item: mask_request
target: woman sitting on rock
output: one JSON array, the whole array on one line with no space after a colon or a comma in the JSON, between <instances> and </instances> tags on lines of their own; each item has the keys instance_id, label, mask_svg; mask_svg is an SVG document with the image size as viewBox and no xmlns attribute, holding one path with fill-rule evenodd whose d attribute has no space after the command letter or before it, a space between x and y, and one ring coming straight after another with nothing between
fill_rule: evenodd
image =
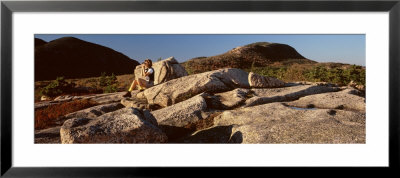
<instances>
[{"instance_id":1,"label":"woman sitting on rock","mask_svg":"<svg viewBox=\"0 0 400 178\"><path fill-rule=\"evenodd\" d=\"M141 77L139 77L135 80L132 83L127 93L122 96L125 97L131 97L131 92L137 85L140 91L141 91L145 89L146 88L152 87L154 84L154 70L152 67L152 62L150 59L146 59L143 64L141 64L142 69L141 70Z\"/></svg>"}]
</instances>

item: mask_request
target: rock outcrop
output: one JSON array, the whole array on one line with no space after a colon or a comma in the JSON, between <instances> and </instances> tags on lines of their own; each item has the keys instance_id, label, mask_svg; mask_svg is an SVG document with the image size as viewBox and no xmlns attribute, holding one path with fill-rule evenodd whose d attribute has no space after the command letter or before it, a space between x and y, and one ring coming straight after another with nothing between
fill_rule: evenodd
<instances>
[{"instance_id":1,"label":"rock outcrop","mask_svg":"<svg viewBox=\"0 0 400 178\"><path fill-rule=\"evenodd\" d=\"M335 92L340 90L340 88L336 87L331 87L311 85L300 85L296 86L281 88L270 88L256 89L252 89L253 92L255 96L245 101L245 107L248 107L263 104L275 102L283 102L292 101L308 95L310 95L329 92Z\"/></svg>"},{"instance_id":2,"label":"rock outcrop","mask_svg":"<svg viewBox=\"0 0 400 178\"><path fill-rule=\"evenodd\" d=\"M305 108L311 108L316 107L316 108L339 109L351 110L362 111L366 111L365 98L354 94L352 93L356 93L358 92L353 89L345 89L345 90L338 92L334 92L319 94L311 95L303 97L295 101L287 103L288 105L296 107Z\"/></svg>"},{"instance_id":3,"label":"rock outcrop","mask_svg":"<svg viewBox=\"0 0 400 178\"><path fill-rule=\"evenodd\" d=\"M57 118L57 127L40 130L35 130L35 143L161 143L365 143L365 123L366 109L364 93L349 86L338 87L328 83L305 83L301 82L285 83L281 81L260 76L237 69L229 68L181 77L164 82L140 92L134 89L130 98L122 98L124 92L83 96L62 96L53 101L35 103L35 108L45 107L54 104L59 104L73 100L86 99L94 101L100 105L74 112Z\"/></svg>"},{"instance_id":4,"label":"rock outcrop","mask_svg":"<svg viewBox=\"0 0 400 178\"><path fill-rule=\"evenodd\" d=\"M126 107L132 107L140 109L149 109L149 106L146 99L132 98L125 98L121 100L121 104L125 106Z\"/></svg>"},{"instance_id":5,"label":"rock outcrop","mask_svg":"<svg viewBox=\"0 0 400 178\"><path fill-rule=\"evenodd\" d=\"M54 100L50 101L45 101L39 102L34 104L35 110L38 109L39 109L52 105L60 104L62 103L71 101L76 100L83 100L85 99L93 101L99 104L107 104L111 103L120 102L125 92L115 92L115 93L95 94L91 95L77 96L65 95L57 97Z\"/></svg>"},{"instance_id":6,"label":"rock outcrop","mask_svg":"<svg viewBox=\"0 0 400 178\"><path fill-rule=\"evenodd\" d=\"M149 103L153 104L157 104L163 107L169 106L176 103L183 101L196 95L204 92L215 93L227 91L237 88L249 88L250 86L248 80L248 73L242 70L229 68L230 69L224 69L207 72L199 74L191 75L175 79L169 81L150 88L145 90L144 94Z\"/></svg>"},{"instance_id":7,"label":"rock outcrop","mask_svg":"<svg viewBox=\"0 0 400 178\"><path fill-rule=\"evenodd\" d=\"M248 99L252 92L250 89L238 88L233 90L221 93L217 93L212 96L206 96L208 103L209 107L215 109L224 109L222 110L228 109L232 109L241 105Z\"/></svg>"},{"instance_id":8,"label":"rock outcrop","mask_svg":"<svg viewBox=\"0 0 400 178\"><path fill-rule=\"evenodd\" d=\"M170 57L161 61L155 62L154 61L152 67L154 70L154 85L156 85L173 79L189 75L186 71L179 63L174 57ZM140 75L141 77L141 72L142 68L139 64L138 66L136 66L135 72L136 80Z\"/></svg>"},{"instance_id":9,"label":"rock outcrop","mask_svg":"<svg viewBox=\"0 0 400 178\"><path fill-rule=\"evenodd\" d=\"M316 109L310 110L296 109L286 106L281 103L271 103L262 105L224 112L218 116L214 118L214 123L215 127L232 127L227 133L232 133L229 137L230 142L253 143L365 143L365 113L356 112L331 109Z\"/></svg>"},{"instance_id":10,"label":"rock outcrop","mask_svg":"<svg viewBox=\"0 0 400 178\"><path fill-rule=\"evenodd\" d=\"M106 113L112 112L120 109L124 108L124 106L118 102L114 102L116 103L104 104L95 106L85 109L71 113L68 114L64 116L65 119L78 118L76 117L83 118L91 118L93 119Z\"/></svg>"},{"instance_id":11,"label":"rock outcrop","mask_svg":"<svg viewBox=\"0 0 400 178\"><path fill-rule=\"evenodd\" d=\"M250 86L250 87L259 88L272 88L283 87L285 84L286 83L278 79L272 77L268 77L259 75L252 72L250 72L248 78Z\"/></svg>"},{"instance_id":12,"label":"rock outcrop","mask_svg":"<svg viewBox=\"0 0 400 178\"><path fill-rule=\"evenodd\" d=\"M93 119L106 113L115 111L116 110L123 108L124 106L118 102L115 103L105 104L95 106L85 109L67 114L67 115L59 117L60 118L55 118L55 127L51 127L47 129L37 130L35 130L35 143L59 143L61 142L60 137L60 129L64 122L69 119L76 118L89 118Z\"/></svg>"},{"instance_id":13,"label":"rock outcrop","mask_svg":"<svg viewBox=\"0 0 400 178\"><path fill-rule=\"evenodd\" d=\"M52 143L57 144L61 143L60 136L60 130L61 126L55 126L57 127L53 127L45 129L39 130L35 130L35 137L34 142L35 144L40 143L38 144L43 143L47 144Z\"/></svg>"},{"instance_id":14,"label":"rock outcrop","mask_svg":"<svg viewBox=\"0 0 400 178\"><path fill-rule=\"evenodd\" d=\"M66 120L60 130L61 140L62 143L162 143L167 142L167 136L156 126L156 121L147 119L139 110L132 108L126 108L105 114L93 119L80 117Z\"/></svg>"},{"instance_id":15,"label":"rock outcrop","mask_svg":"<svg viewBox=\"0 0 400 178\"><path fill-rule=\"evenodd\" d=\"M201 119L203 119L202 112L206 110L207 108L207 104L202 94L193 97L189 99L179 103L169 106L168 107L151 112L152 117L154 117L157 121L159 125L166 125L178 127L183 127L191 123L193 123Z\"/></svg>"},{"instance_id":16,"label":"rock outcrop","mask_svg":"<svg viewBox=\"0 0 400 178\"><path fill-rule=\"evenodd\" d=\"M120 101L123 97L122 96L126 93L124 92L117 92L113 93L95 94L91 95L77 96L65 95L57 97L52 101L61 101L59 102L66 101L70 101L78 99L89 99L96 102L100 104L104 104L116 102Z\"/></svg>"}]
</instances>

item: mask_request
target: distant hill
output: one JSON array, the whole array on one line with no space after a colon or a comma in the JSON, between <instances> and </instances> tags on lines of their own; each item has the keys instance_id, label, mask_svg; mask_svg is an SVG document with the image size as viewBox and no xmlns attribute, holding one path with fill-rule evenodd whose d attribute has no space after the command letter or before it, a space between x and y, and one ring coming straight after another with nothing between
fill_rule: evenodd
<instances>
[{"instance_id":1,"label":"distant hill","mask_svg":"<svg viewBox=\"0 0 400 178\"><path fill-rule=\"evenodd\" d=\"M35 48L42 45L46 44L47 42L41 39L37 38L35 38L34 41Z\"/></svg>"},{"instance_id":2,"label":"distant hill","mask_svg":"<svg viewBox=\"0 0 400 178\"><path fill-rule=\"evenodd\" d=\"M80 78L100 76L103 71L109 74L113 73L117 75L133 73L135 68L139 63L119 52L107 47L85 41L72 37L64 37L49 42L47 43L41 39L35 38L35 81L48 80L56 79L56 77L63 76L66 78Z\"/></svg>"},{"instance_id":3,"label":"distant hill","mask_svg":"<svg viewBox=\"0 0 400 178\"><path fill-rule=\"evenodd\" d=\"M258 42L247 45L235 48L227 52L220 55L208 57L201 57L190 59L182 64L189 73L199 73L212 70L229 67L235 68L239 68L244 69L251 68L252 66L259 67L267 66L274 63L296 63L300 64L315 63L317 62L307 59L296 51L293 47L285 44L262 42Z\"/></svg>"}]
</instances>

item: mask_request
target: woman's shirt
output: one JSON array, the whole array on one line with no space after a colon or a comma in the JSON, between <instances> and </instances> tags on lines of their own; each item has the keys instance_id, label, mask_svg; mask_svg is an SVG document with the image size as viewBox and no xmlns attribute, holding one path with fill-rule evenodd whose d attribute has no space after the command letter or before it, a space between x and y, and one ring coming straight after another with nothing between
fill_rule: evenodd
<instances>
[{"instance_id":1,"label":"woman's shirt","mask_svg":"<svg viewBox=\"0 0 400 178\"><path fill-rule=\"evenodd\" d=\"M154 69L152 68L147 68L144 70L145 74L149 73L151 75L145 76L145 79L148 83L150 81L154 81Z\"/></svg>"}]
</instances>

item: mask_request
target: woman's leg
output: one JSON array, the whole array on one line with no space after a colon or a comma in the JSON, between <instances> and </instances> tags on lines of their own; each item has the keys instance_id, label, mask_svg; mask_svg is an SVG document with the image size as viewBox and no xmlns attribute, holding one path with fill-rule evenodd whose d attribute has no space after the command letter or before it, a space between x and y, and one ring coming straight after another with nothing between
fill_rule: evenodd
<instances>
[{"instance_id":1,"label":"woman's leg","mask_svg":"<svg viewBox=\"0 0 400 178\"><path fill-rule=\"evenodd\" d=\"M138 84L137 80L134 80L131 85L128 91L131 92L134 88L135 90L136 85L138 85Z\"/></svg>"},{"instance_id":2,"label":"woman's leg","mask_svg":"<svg viewBox=\"0 0 400 178\"><path fill-rule=\"evenodd\" d=\"M134 80L131 85L127 92L122 96L125 97L131 97L131 91L136 87L137 83L137 82L138 81Z\"/></svg>"},{"instance_id":3,"label":"woman's leg","mask_svg":"<svg viewBox=\"0 0 400 178\"><path fill-rule=\"evenodd\" d=\"M146 88L146 83L147 81L141 78L138 78L137 82L137 86L138 85L142 88Z\"/></svg>"}]
</instances>

